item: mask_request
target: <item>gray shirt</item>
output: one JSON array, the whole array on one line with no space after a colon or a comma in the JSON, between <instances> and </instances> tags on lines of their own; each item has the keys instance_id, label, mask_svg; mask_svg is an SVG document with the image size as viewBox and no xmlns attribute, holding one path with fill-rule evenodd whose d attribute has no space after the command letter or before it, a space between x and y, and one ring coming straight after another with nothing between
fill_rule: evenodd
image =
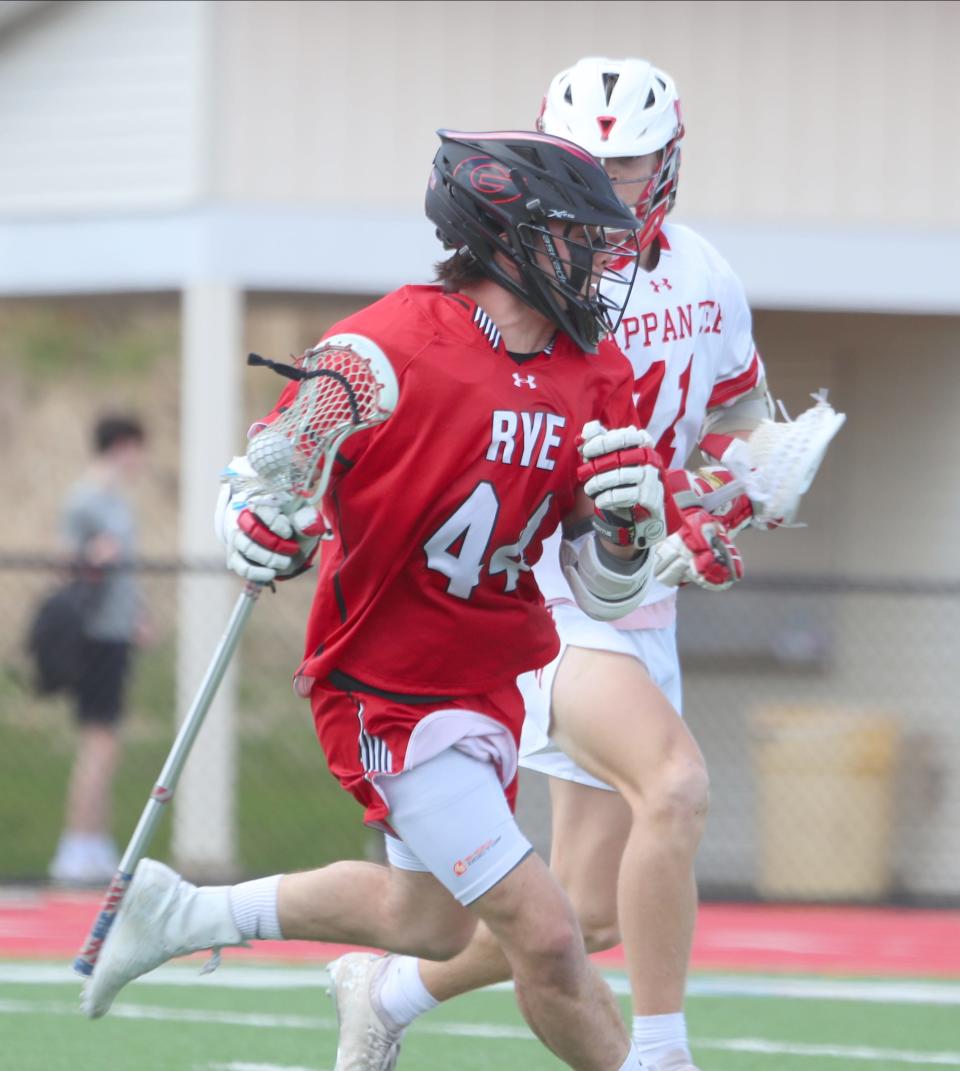
<instances>
[{"instance_id":1,"label":"gray shirt","mask_svg":"<svg viewBox=\"0 0 960 1071\"><path fill-rule=\"evenodd\" d=\"M72 487L65 501L62 519L62 530L68 546L76 557L83 558L89 541L98 535L107 535L119 545L119 555L116 561L105 567L95 604L85 628L85 633L93 639L132 642L140 612L140 595L133 567L136 557L136 529L134 515L128 502L117 492L86 481L80 481Z\"/></svg>"}]
</instances>

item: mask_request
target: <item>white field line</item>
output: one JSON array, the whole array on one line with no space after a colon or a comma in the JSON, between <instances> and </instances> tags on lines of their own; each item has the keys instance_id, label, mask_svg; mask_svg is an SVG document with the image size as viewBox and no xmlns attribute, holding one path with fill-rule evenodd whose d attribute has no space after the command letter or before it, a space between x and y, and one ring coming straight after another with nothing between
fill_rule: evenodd
<instances>
[{"instance_id":1,"label":"white field line","mask_svg":"<svg viewBox=\"0 0 960 1071\"><path fill-rule=\"evenodd\" d=\"M842 1001L889 1004L915 1004L933 1006L960 1006L960 982L935 982L752 976L696 975L689 981L688 994L694 997L744 997ZM328 983L325 970L314 968L280 968L247 966L229 963L212 974L200 976L198 965L166 965L131 984L182 987L200 986L233 989L325 989ZM80 981L68 965L0 962L0 984L70 984L79 986ZM617 995L626 995L630 992L626 978L619 974L609 974L605 977ZM512 983L490 987L489 991L510 991Z\"/></svg>"},{"instance_id":2,"label":"white field line","mask_svg":"<svg viewBox=\"0 0 960 1071\"><path fill-rule=\"evenodd\" d=\"M229 1062L198 1065L198 1071L318 1071L318 1069L299 1066L243 1062Z\"/></svg>"},{"instance_id":3,"label":"white field line","mask_svg":"<svg viewBox=\"0 0 960 1071\"><path fill-rule=\"evenodd\" d=\"M960 1068L960 1052L931 1052L885 1049L870 1047L807 1044L760 1039L693 1039L694 1048L776 1055L896 1063L915 1066L935 1066ZM110 1013L115 1018L215 1025L245 1026L261 1029L335 1030L335 1019L303 1016L222 1012L117 1004ZM417 1029L421 1034L486 1039L535 1040L530 1032L523 1027L478 1023L432 1023L427 1021L418 1024ZM74 1004L66 1002L38 1002L0 999L0 1014L36 1014L78 1016L79 1012ZM266 1065L241 1065L227 1065L233 1071L313 1071ZM207 1069L222 1071L225 1065L203 1065Z\"/></svg>"},{"instance_id":4,"label":"white field line","mask_svg":"<svg viewBox=\"0 0 960 1071\"><path fill-rule=\"evenodd\" d=\"M863 1002L889 1004L914 1004L948 1006L960 1006L960 982L938 982L811 978L789 978L773 976L694 976L687 989L691 996L705 997L722 996Z\"/></svg>"},{"instance_id":5,"label":"white field line","mask_svg":"<svg viewBox=\"0 0 960 1071\"><path fill-rule=\"evenodd\" d=\"M244 1013L238 1012L159 1007L118 1003L113 1005L109 1014L111 1018L138 1020L173 1021L183 1023L211 1025L248 1026L267 1029L337 1030L336 1017L327 1018L279 1014ZM80 1016L79 1002L40 1002L0 999L0 1014L44 1014L76 1017Z\"/></svg>"},{"instance_id":6,"label":"white field line","mask_svg":"<svg viewBox=\"0 0 960 1071\"><path fill-rule=\"evenodd\" d=\"M786 1055L816 1058L828 1058L847 1061L852 1060L875 1062L900 1063L910 1065L943 1066L956 1069L960 1068L960 1052L926 1052L886 1049L861 1046L845 1046L782 1042L759 1039L692 1039L693 1048L773 1055Z\"/></svg>"}]
</instances>

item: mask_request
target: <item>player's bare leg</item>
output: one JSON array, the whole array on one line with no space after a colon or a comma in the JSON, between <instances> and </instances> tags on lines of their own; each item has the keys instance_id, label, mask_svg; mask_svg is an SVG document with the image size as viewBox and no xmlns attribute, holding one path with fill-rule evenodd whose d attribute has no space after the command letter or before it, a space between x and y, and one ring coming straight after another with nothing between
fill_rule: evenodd
<instances>
[{"instance_id":1,"label":"player's bare leg","mask_svg":"<svg viewBox=\"0 0 960 1071\"><path fill-rule=\"evenodd\" d=\"M591 953L610 949L622 941L618 913L618 879L623 855L631 830L631 811L620 794L550 777L549 782L552 816L551 870L563 886L575 909L587 949Z\"/></svg>"},{"instance_id":2,"label":"player's bare leg","mask_svg":"<svg viewBox=\"0 0 960 1071\"><path fill-rule=\"evenodd\" d=\"M541 858L532 854L472 906L503 950L514 978L518 1002L530 1026L547 1047L570 1066L585 1071L613 1071L624 1066L631 1048L614 996L587 959L573 909Z\"/></svg>"},{"instance_id":3,"label":"player's bare leg","mask_svg":"<svg viewBox=\"0 0 960 1071\"><path fill-rule=\"evenodd\" d=\"M543 861L533 853L510 812L495 767L450 749L382 785L391 807L391 823L403 839L404 856L399 855L395 846L387 846L395 865L425 865L485 923L504 952L515 981L518 1003L532 1029L557 1056L579 1071L618 1071L639 1067L613 995L588 961L572 906ZM480 844L483 850L464 857L463 846ZM369 1061L357 1065L372 1071L384 1065ZM382 1003L388 987L385 983L375 995Z\"/></svg>"},{"instance_id":4,"label":"player's bare leg","mask_svg":"<svg viewBox=\"0 0 960 1071\"><path fill-rule=\"evenodd\" d=\"M708 779L701 753L689 731L639 662L621 654L570 647L562 659L553 688L553 735L557 744L582 767L618 790L629 812L630 825L617 880L618 919L626 954L636 1017L678 1015L682 1010L697 904L693 866L708 807ZM560 878L571 883L574 900L583 911L589 893L577 859L612 806L599 789L573 795L576 786L564 786L558 793L568 793L567 813L578 812L565 834L572 837L557 860Z\"/></svg>"},{"instance_id":5,"label":"player's bare leg","mask_svg":"<svg viewBox=\"0 0 960 1071\"><path fill-rule=\"evenodd\" d=\"M67 793L63 831L55 858L51 863L50 874L57 881L106 882L116 868L117 858L110 831L112 785L120 753L120 737L116 726L92 722L81 725Z\"/></svg>"},{"instance_id":6,"label":"player's bare leg","mask_svg":"<svg viewBox=\"0 0 960 1071\"><path fill-rule=\"evenodd\" d=\"M114 726L91 723L80 729L76 758L72 769L67 799L67 827L74 832L90 834L102 834L108 832L110 815L110 791L119 756L120 746L118 731Z\"/></svg>"},{"instance_id":7,"label":"player's bare leg","mask_svg":"<svg viewBox=\"0 0 960 1071\"><path fill-rule=\"evenodd\" d=\"M622 938L626 946L637 1015L667 1014L681 1010L696 908L693 862L706 814L708 781L700 752L686 727L638 662L623 655L571 647L565 654L554 685L554 733L558 742L580 765L621 790L617 794L550 778L554 840L550 866L570 896L590 952L610 947ZM421 975L430 992L441 1000L502 979L503 959L497 958L481 928L466 951L445 964L421 963Z\"/></svg>"},{"instance_id":8,"label":"player's bare leg","mask_svg":"<svg viewBox=\"0 0 960 1071\"><path fill-rule=\"evenodd\" d=\"M558 744L579 764L620 791L610 792L552 778L553 844L551 867L572 900L589 951L598 951L624 940L637 1026L658 1016L657 1026L668 1029L664 1044L653 1048L682 1056L687 1050L682 1014L688 960L696 914L693 862L706 816L708 784L703 759L689 731L637 660L623 655L571 647L564 653L553 687L553 733ZM482 925L466 950L446 963L420 962L419 974L429 993L439 1001L506 979L509 964Z\"/></svg>"},{"instance_id":9,"label":"player's bare leg","mask_svg":"<svg viewBox=\"0 0 960 1071\"><path fill-rule=\"evenodd\" d=\"M481 923L466 949L446 962L440 962L424 959L419 962L420 978L433 998L439 1003L468 992L512 979L512 968L499 943L485 924Z\"/></svg>"},{"instance_id":10,"label":"player's bare leg","mask_svg":"<svg viewBox=\"0 0 960 1071\"><path fill-rule=\"evenodd\" d=\"M467 909L456 902L432 874L355 862L313 873L286 875L278 891L278 917L285 937L310 937L333 930L339 933L337 940L399 950L408 943L433 945L440 959L462 950L477 922ZM337 1012L339 1032L335 1071L389 1071L397 1064L404 1028L385 1013L378 997L391 967L400 957L353 953L342 957L329 966L330 990ZM374 896L366 904L358 903L358 896ZM378 917L371 918L368 906L372 904Z\"/></svg>"},{"instance_id":11,"label":"player's bare leg","mask_svg":"<svg viewBox=\"0 0 960 1071\"><path fill-rule=\"evenodd\" d=\"M550 778L553 834L550 868L566 891L577 916L587 951L592 953L614 947L620 940L617 912L617 879L621 858L630 830L630 811L620 795ZM481 922L467 948L446 962L420 960L419 974L429 993L439 1002L490 985L509 980L512 976L511 967L498 942L485 924Z\"/></svg>"},{"instance_id":12,"label":"player's bare leg","mask_svg":"<svg viewBox=\"0 0 960 1071\"><path fill-rule=\"evenodd\" d=\"M461 951L471 937L476 921L469 911L455 902L444 887L429 873L407 871L372 863L354 861L336 863L319 870L283 875L278 890L278 921L284 938L328 941L390 949L395 952L423 956L413 949L432 948L431 957L444 960Z\"/></svg>"},{"instance_id":13,"label":"player's bare leg","mask_svg":"<svg viewBox=\"0 0 960 1071\"><path fill-rule=\"evenodd\" d=\"M483 919L467 949L446 964L423 958L419 963L421 979L436 1000L445 1000L460 993L514 977L519 1005L532 1029L548 1048L572 1067L586 1071L614 1071L623 1067L628 1058L629 1043L615 1000L608 988L584 956L582 942L572 910L539 857L531 855L469 909Z\"/></svg>"},{"instance_id":14,"label":"player's bare leg","mask_svg":"<svg viewBox=\"0 0 960 1071\"><path fill-rule=\"evenodd\" d=\"M391 822L404 841L387 847L395 866L428 866L441 880L449 874L449 889L468 903L471 915L484 921L486 936L475 949L468 986L493 979L475 975L478 956L482 972L491 971L494 978L514 977L520 1009L543 1043L570 1066L587 1071L618 1071L639 1067L613 995L589 963L572 906L543 861L533 854L511 815L494 767L451 750L383 785L391 807ZM363 1032L350 1028L350 1040L342 1044L343 1068L385 1071L392 1068L403 1027L436 1002L424 986L415 958L394 956L377 976L360 956L347 956L338 966L333 981L334 999L350 1008L350 1020L371 1023L377 1036L386 1025L388 1044L363 1045ZM464 867L461 844L484 846Z\"/></svg>"},{"instance_id":15,"label":"player's bare leg","mask_svg":"<svg viewBox=\"0 0 960 1071\"><path fill-rule=\"evenodd\" d=\"M453 955L467 945L476 923L474 916L452 898L447 890L432 876L365 862L342 862L309 872L264 878L234 886L198 887L190 884L167 866L146 858L140 864L101 951L95 971L85 984L81 1005L88 1016L96 1018L105 1014L124 985L172 958L205 949L219 949L257 939L306 939L361 944L442 959Z\"/></svg>"}]
</instances>

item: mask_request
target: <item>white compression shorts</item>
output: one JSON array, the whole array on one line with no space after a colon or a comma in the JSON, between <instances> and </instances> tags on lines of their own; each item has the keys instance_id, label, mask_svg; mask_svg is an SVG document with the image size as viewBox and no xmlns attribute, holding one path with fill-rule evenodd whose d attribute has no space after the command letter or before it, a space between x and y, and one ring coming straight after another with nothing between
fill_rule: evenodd
<instances>
[{"instance_id":1,"label":"white compression shorts","mask_svg":"<svg viewBox=\"0 0 960 1071\"><path fill-rule=\"evenodd\" d=\"M594 620L573 605L556 604L551 609L561 642L561 652L550 664L539 671L523 674L518 680L526 711L520 746L520 765L554 777L597 788L615 791L611 786L591 775L560 750L550 738L551 698L558 666L568 646L625 654L641 662L654 682L679 714L682 709L681 675L676 645L675 622L663 628L620 630L611 623Z\"/></svg>"},{"instance_id":2,"label":"white compression shorts","mask_svg":"<svg viewBox=\"0 0 960 1071\"><path fill-rule=\"evenodd\" d=\"M505 799L503 787L494 765L449 747L425 762L394 776L382 778L378 784L390 807L390 822L400 839L385 834L388 862L399 869L432 873L462 905L469 905L497 884L534 849L521 832Z\"/></svg>"}]
</instances>

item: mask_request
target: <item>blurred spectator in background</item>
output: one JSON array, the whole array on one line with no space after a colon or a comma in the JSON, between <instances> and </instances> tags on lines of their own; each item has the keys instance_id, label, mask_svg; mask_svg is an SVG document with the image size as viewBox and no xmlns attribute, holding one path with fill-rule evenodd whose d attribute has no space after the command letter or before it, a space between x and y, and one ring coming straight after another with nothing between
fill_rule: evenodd
<instances>
[{"instance_id":1,"label":"blurred spectator in background","mask_svg":"<svg viewBox=\"0 0 960 1071\"><path fill-rule=\"evenodd\" d=\"M92 580L94 590L82 624L82 656L76 680L71 687L80 734L69 783L63 832L49 870L52 879L67 883L98 883L111 879L119 858L111 833L111 789L120 751L119 724L123 715L133 647L146 639L146 618L134 568L136 557L136 532L134 512L125 492L143 467L145 436L141 423L134 416L112 415L101 418L94 427L94 459L85 474L70 490L64 504L61 529L73 562Z\"/></svg>"}]
</instances>

